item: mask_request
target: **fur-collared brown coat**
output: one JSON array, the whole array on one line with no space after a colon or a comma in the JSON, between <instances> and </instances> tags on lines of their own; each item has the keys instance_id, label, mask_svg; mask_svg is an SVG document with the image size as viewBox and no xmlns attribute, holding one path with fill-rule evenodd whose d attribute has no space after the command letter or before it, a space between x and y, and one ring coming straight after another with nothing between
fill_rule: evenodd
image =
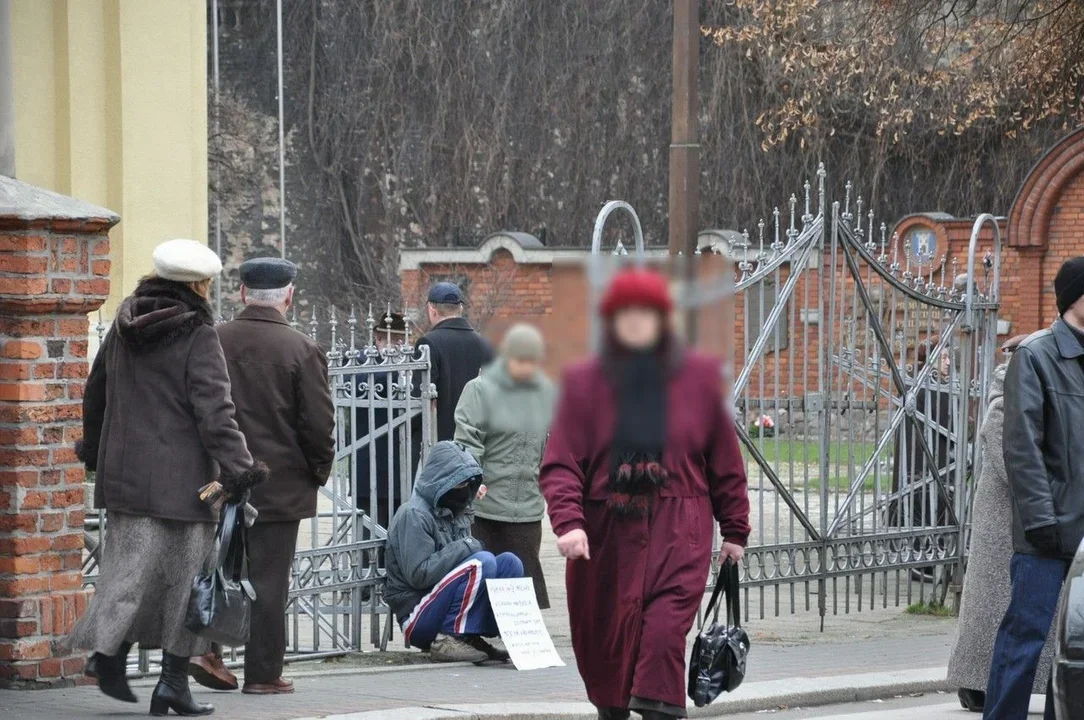
<instances>
[{"instance_id":1,"label":"fur-collared brown coat","mask_svg":"<svg viewBox=\"0 0 1084 720\"><path fill-rule=\"evenodd\" d=\"M253 461L235 419L226 364L208 303L185 284L154 278L142 281L133 294L121 304L114 323L97 354L84 393L84 438L76 450L89 469L96 470L95 506L110 511L169 520L192 522L215 522L211 509L199 499L198 488L217 478L227 487L240 488L254 485L266 477L267 467Z\"/></svg>"}]
</instances>

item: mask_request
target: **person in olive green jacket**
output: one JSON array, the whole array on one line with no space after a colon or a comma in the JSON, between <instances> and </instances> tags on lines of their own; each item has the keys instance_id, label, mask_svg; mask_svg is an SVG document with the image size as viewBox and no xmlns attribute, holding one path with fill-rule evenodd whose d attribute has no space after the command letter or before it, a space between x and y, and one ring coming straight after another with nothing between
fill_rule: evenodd
<instances>
[{"instance_id":1,"label":"person in olive green jacket","mask_svg":"<svg viewBox=\"0 0 1084 720\"><path fill-rule=\"evenodd\" d=\"M542 334L534 326L519 324L509 329L502 340L499 357L466 385L455 410L455 440L465 446L482 467L488 494L476 503L473 533L489 552L496 554L511 552L522 560L526 576L533 578L539 606L544 609L550 606L539 557L545 504L538 483L540 463L556 399L555 387L539 367L545 353Z\"/></svg>"}]
</instances>

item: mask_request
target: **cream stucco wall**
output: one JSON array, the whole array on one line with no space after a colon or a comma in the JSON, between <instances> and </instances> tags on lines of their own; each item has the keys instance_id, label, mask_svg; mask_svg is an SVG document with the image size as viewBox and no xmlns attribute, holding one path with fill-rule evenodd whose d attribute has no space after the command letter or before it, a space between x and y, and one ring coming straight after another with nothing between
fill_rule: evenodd
<instances>
[{"instance_id":1,"label":"cream stucco wall","mask_svg":"<svg viewBox=\"0 0 1084 720\"><path fill-rule=\"evenodd\" d=\"M207 241L207 13L205 0L12 0L13 75L15 100L15 161L17 178L114 210L122 219L112 233L112 293L104 312L110 318L117 303L150 268L150 251L161 241L179 236Z\"/></svg>"}]
</instances>

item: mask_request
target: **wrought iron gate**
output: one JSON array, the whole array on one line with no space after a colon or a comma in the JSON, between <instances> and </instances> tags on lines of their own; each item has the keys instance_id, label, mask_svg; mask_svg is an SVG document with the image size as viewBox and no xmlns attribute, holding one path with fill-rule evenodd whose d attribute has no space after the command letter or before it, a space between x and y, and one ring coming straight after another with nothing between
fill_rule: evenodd
<instances>
[{"instance_id":1,"label":"wrought iron gate","mask_svg":"<svg viewBox=\"0 0 1084 720\"><path fill-rule=\"evenodd\" d=\"M329 348L329 379L336 412L336 458L330 479L320 491L316 518L302 522L292 566L287 617L288 659L308 659L341 655L362 649L365 641L383 650L391 637L394 620L382 597L387 519L393 514L395 497L406 498L410 495L415 467L427 457L435 433L434 388L430 381L429 347L414 348L408 333L397 338L376 331L377 320L371 309L363 320L353 314L341 322L333 309L322 316L314 310L307 321L291 323ZM85 525L84 583L93 586L108 535L105 510L89 511ZM139 651L135 673L149 673L158 662L158 652ZM107 329L99 320L99 342ZM237 662L237 651L231 651L230 660Z\"/></svg>"},{"instance_id":2,"label":"wrought iron gate","mask_svg":"<svg viewBox=\"0 0 1084 720\"><path fill-rule=\"evenodd\" d=\"M823 165L814 185L805 183L803 202L794 195L751 233L702 233L720 240L697 251L724 254L734 262L733 276L716 279L712 293L683 284L678 306L701 308L729 293L737 318L730 367L735 420L747 463L753 530L743 569L746 611L753 617L810 611L826 614L921 602L942 602L961 582L970 523L971 495L980 460L976 439L996 355L1000 237L996 219L986 214L976 220L968 248L938 248L929 237L893 238L847 183L841 202L828 203ZM990 246L979 248L980 230L992 225ZM593 284L600 287L606 273L591 272Z\"/></svg>"}]
</instances>

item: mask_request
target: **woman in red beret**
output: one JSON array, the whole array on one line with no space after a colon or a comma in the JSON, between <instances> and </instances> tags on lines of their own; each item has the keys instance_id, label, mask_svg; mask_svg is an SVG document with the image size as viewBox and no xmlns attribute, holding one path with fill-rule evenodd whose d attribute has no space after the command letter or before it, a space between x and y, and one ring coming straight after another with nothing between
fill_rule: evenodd
<instances>
[{"instance_id":1,"label":"woman in red beret","mask_svg":"<svg viewBox=\"0 0 1084 720\"><path fill-rule=\"evenodd\" d=\"M666 280L658 273L630 269L615 276L600 305L606 333L602 353L566 371L561 397L543 460L540 480L561 554L567 559L566 580L572 639L579 670L601 720L624 719L634 710L649 720L685 717L686 642L707 582L712 550L713 519L719 522L723 539L722 556L740 562L750 529L746 476L731 415L725 409L719 362L681 347L668 324L672 304Z\"/></svg>"}]
</instances>

